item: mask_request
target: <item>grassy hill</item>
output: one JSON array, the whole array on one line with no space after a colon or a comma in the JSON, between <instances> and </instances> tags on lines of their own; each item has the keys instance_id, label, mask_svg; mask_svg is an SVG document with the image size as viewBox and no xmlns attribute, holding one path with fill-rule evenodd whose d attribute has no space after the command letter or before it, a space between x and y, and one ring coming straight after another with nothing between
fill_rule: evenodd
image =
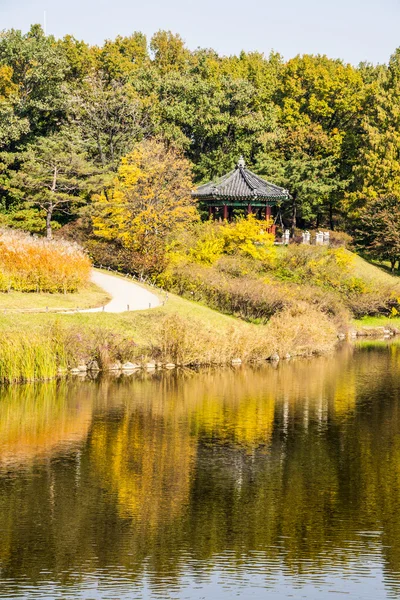
<instances>
[{"instance_id":1,"label":"grassy hill","mask_svg":"<svg viewBox=\"0 0 400 600\"><path fill-rule=\"evenodd\" d=\"M93 308L103 306L109 302L111 296L93 283L88 283L76 293L48 293L44 292L36 293L30 293L14 291L6 293L0 293L0 311L15 312L22 312L20 311L33 312L46 311L47 307L51 311L57 311Z\"/></svg>"},{"instance_id":2,"label":"grassy hill","mask_svg":"<svg viewBox=\"0 0 400 600\"><path fill-rule=\"evenodd\" d=\"M10 303L18 304L18 308L37 310L44 306L67 308L67 301L75 305L104 304L107 294L91 286L71 295L12 292L0 295L0 381L15 381L54 377L59 369L67 369L96 360L100 367L107 368L117 361L131 361L144 364L153 360L164 364L170 362L183 365L228 363L236 357L244 360L264 360L277 353L282 357L327 352L335 347L339 324L321 302L326 290L306 283L307 294L297 302L293 291L301 293L303 284L295 283L288 306L282 306L264 322L254 322L215 310L202 301L193 301L170 292L166 303L155 309L114 314L106 313L64 314L11 312ZM399 291L399 279L346 251L352 261L352 275L380 289ZM276 280L282 294L288 289L287 283ZM397 320L374 317L381 325L389 320L392 325ZM353 326L364 327L366 320L353 321ZM319 305L314 303L315 293L319 290ZM259 284L268 286L261 277ZM8 308L5 315L1 308Z\"/></svg>"}]
</instances>

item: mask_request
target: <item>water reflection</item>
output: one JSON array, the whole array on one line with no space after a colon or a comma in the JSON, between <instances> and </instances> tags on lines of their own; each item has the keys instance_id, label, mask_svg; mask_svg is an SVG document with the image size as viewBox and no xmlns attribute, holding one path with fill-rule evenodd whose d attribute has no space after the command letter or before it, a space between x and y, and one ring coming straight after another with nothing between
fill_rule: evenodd
<instances>
[{"instance_id":1,"label":"water reflection","mask_svg":"<svg viewBox=\"0 0 400 600\"><path fill-rule=\"evenodd\" d=\"M191 372L67 383L63 382L3 389L0 396L0 597L53 598L180 598L283 597L332 598L347 593L353 598L383 598L396 596L400 589L400 347L396 344L357 348L346 347L334 357L262 367Z\"/></svg>"}]
</instances>

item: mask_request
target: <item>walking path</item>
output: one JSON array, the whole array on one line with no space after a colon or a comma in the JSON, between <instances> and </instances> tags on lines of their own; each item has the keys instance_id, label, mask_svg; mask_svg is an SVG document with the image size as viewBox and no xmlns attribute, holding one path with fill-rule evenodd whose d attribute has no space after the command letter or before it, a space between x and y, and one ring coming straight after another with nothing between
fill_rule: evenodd
<instances>
[{"instance_id":1,"label":"walking path","mask_svg":"<svg viewBox=\"0 0 400 600\"><path fill-rule=\"evenodd\" d=\"M123 278L98 271L93 269L91 279L96 285L103 289L112 296L112 300L104 307L100 307L91 309L79 310L79 312L101 312L120 313L120 312L141 310L158 307L161 303L159 298L139 285Z\"/></svg>"}]
</instances>

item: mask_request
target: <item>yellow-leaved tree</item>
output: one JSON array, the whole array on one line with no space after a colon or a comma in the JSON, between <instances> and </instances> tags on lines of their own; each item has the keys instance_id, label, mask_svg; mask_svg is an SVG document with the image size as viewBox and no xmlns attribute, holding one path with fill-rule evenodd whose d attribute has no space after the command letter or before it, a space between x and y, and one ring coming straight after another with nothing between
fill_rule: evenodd
<instances>
[{"instance_id":1,"label":"yellow-leaved tree","mask_svg":"<svg viewBox=\"0 0 400 600\"><path fill-rule=\"evenodd\" d=\"M159 271L163 266L168 238L199 219L195 202L191 197L192 181L191 163L172 147L167 147L159 140L145 140L137 145L131 153L121 159L121 163L111 189L95 197L93 219L94 234L104 239L116 241L132 252L133 268L141 272Z\"/></svg>"}]
</instances>

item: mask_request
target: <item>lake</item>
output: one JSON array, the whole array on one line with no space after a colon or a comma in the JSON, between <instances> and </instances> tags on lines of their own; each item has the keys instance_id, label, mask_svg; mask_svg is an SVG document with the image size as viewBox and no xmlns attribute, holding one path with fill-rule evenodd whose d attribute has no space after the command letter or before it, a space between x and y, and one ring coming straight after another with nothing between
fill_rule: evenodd
<instances>
[{"instance_id":1,"label":"lake","mask_svg":"<svg viewBox=\"0 0 400 600\"><path fill-rule=\"evenodd\" d=\"M394 598L400 595L400 346L396 343L343 346L334 356L262 366L144 374L118 378L78 379L0 389L0 598L81 599L160 599L199 600L305 598L309 599L362 598Z\"/></svg>"}]
</instances>

